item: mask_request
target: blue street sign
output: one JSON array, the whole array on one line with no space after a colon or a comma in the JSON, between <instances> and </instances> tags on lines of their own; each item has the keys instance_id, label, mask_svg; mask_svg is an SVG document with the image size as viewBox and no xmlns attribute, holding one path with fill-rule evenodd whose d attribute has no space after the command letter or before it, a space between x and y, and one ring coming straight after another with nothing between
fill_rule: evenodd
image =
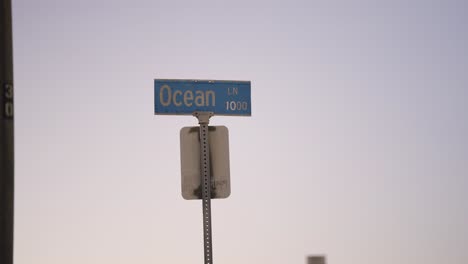
<instances>
[{"instance_id":1,"label":"blue street sign","mask_svg":"<svg viewBox=\"0 0 468 264\"><path fill-rule=\"evenodd\" d=\"M250 81L234 81L202 80L157 79L156 79L154 80L155 102L155 114L170 115L191 115L195 112L213 112L217 115L251 116L251 85Z\"/></svg>"}]
</instances>

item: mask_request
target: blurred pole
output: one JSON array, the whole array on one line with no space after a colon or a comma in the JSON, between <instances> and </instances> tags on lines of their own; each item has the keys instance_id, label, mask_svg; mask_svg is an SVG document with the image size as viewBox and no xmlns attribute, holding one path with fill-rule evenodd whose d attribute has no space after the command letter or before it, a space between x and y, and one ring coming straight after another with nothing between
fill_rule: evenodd
<instances>
[{"instance_id":1,"label":"blurred pole","mask_svg":"<svg viewBox=\"0 0 468 264\"><path fill-rule=\"evenodd\" d=\"M13 73L12 28L11 5L11 0L1 0L0 11L0 105L0 264L13 264L13 219L14 213L13 209L14 203L14 126L13 101Z\"/></svg>"},{"instance_id":2,"label":"blurred pole","mask_svg":"<svg viewBox=\"0 0 468 264\"><path fill-rule=\"evenodd\" d=\"M324 256L309 256L307 260L308 261L307 264L326 264L326 261Z\"/></svg>"}]
</instances>

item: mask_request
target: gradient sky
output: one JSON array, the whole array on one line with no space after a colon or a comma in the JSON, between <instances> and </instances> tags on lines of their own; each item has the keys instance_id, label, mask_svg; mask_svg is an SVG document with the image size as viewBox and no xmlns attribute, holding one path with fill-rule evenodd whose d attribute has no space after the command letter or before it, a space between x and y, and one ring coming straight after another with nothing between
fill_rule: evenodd
<instances>
[{"instance_id":1,"label":"gradient sky","mask_svg":"<svg viewBox=\"0 0 468 264\"><path fill-rule=\"evenodd\" d=\"M328 264L411 264L468 263L468 73L468 1L267 1L245 0L227 1L89 0L13 0L16 158L15 264L203 263L201 201L186 201L181 198L180 181L179 130L183 127L198 125L194 117L154 116L153 78L252 80L252 117L213 117L211 124L228 126L230 135L231 191L230 198L212 201L214 262L226 264L251 263L304 263L308 254L327 254Z\"/></svg>"}]
</instances>

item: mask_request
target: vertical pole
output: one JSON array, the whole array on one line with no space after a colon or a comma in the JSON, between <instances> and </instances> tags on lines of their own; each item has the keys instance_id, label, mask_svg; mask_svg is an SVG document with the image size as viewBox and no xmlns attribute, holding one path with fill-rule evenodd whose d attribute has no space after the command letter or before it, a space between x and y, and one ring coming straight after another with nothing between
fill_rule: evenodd
<instances>
[{"instance_id":1,"label":"vertical pole","mask_svg":"<svg viewBox=\"0 0 468 264\"><path fill-rule=\"evenodd\" d=\"M326 261L324 256L309 256L307 260L307 264L326 264Z\"/></svg>"},{"instance_id":2,"label":"vertical pole","mask_svg":"<svg viewBox=\"0 0 468 264\"><path fill-rule=\"evenodd\" d=\"M200 154L201 160L200 160L202 180L202 199L203 221L204 245L204 264L213 264L213 252L211 218L211 185L210 164L209 149L208 134L208 130L209 118L214 115L212 112L195 112L194 116L198 118L199 123L200 127Z\"/></svg>"},{"instance_id":3,"label":"vertical pole","mask_svg":"<svg viewBox=\"0 0 468 264\"><path fill-rule=\"evenodd\" d=\"M13 103L13 71L12 30L11 7L11 0L1 0L0 9L0 106L0 263L5 264L13 264L13 227L14 169L14 126Z\"/></svg>"}]
</instances>

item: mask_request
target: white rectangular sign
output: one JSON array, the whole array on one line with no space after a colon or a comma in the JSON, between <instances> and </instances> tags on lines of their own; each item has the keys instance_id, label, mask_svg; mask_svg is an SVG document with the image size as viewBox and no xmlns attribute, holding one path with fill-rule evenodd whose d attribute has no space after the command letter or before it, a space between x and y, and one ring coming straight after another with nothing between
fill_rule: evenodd
<instances>
[{"instance_id":1,"label":"white rectangular sign","mask_svg":"<svg viewBox=\"0 0 468 264\"><path fill-rule=\"evenodd\" d=\"M182 194L183 198L188 200L197 199L202 199L201 187L202 179L200 167L200 150L199 127L183 127L180 132L181 168L181 174ZM209 126L209 131L208 135L210 156L211 194L211 198L227 198L230 194L230 178L229 155L228 128L224 126Z\"/></svg>"}]
</instances>

